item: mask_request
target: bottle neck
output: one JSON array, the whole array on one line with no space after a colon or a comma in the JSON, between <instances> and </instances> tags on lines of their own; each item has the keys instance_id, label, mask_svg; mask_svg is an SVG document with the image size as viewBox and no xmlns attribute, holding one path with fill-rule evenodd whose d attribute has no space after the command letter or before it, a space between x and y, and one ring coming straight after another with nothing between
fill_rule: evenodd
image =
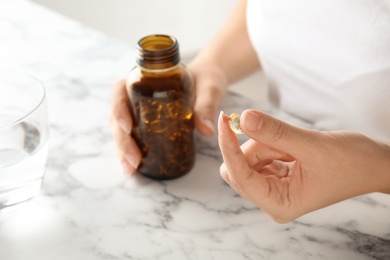
<instances>
[{"instance_id":1,"label":"bottle neck","mask_svg":"<svg viewBox=\"0 0 390 260\"><path fill-rule=\"evenodd\" d=\"M146 70L168 70L178 65L180 62L179 46L177 40L173 37L165 35L151 35L145 37L141 39L138 43L137 49L138 53L136 60L137 65Z\"/></svg>"}]
</instances>

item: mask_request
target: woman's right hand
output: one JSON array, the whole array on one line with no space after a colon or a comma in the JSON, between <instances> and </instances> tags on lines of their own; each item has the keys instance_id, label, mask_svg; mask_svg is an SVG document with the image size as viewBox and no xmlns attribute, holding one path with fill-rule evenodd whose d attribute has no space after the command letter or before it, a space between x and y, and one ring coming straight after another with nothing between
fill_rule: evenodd
<instances>
[{"instance_id":1,"label":"woman's right hand","mask_svg":"<svg viewBox=\"0 0 390 260\"><path fill-rule=\"evenodd\" d=\"M124 172L131 175L135 174L136 170L141 162L142 156L140 151L135 141L131 136L131 133L133 124L129 109L130 107L130 102L127 94L126 87L125 78L114 83L112 87L111 114L110 119L110 123L118 154L119 159L122 165Z\"/></svg>"},{"instance_id":2,"label":"woman's right hand","mask_svg":"<svg viewBox=\"0 0 390 260\"><path fill-rule=\"evenodd\" d=\"M195 113L195 127L202 134L206 136L213 136L215 133L215 122L217 110L226 91L228 83L233 83L252 73L260 68L260 64L255 51L250 40L246 25L246 16L247 0L241 0L223 25L221 29L205 48L200 51L192 62L188 66L194 78L196 89L196 99L194 107ZM135 142L131 137L131 133L132 123L129 111L129 102L125 88L125 80L121 80L114 84L113 89L113 96L111 116L111 125L119 156L125 171L130 174L134 174L142 159L141 154Z\"/></svg>"},{"instance_id":3,"label":"woman's right hand","mask_svg":"<svg viewBox=\"0 0 390 260\"><path fill-rule=\"evenodd\" d=\"M200 133L206 136L213 136L215 133L215 120L218 107L223 97L227 87L227 81L225 75L217 68L210 66L202 66L190 65L189 68L193 76L196 90L196 99L194 107L195 113L195 127ZM135 173L142 159L141 153L135 141L131 135L133 124L129 109L130 109L130 101L127 94L125 81L123 78L112 85L112 95L110 123L118 154L119 159L122 164L124 172L131 175Z\"/></svg>"}]
</instances>

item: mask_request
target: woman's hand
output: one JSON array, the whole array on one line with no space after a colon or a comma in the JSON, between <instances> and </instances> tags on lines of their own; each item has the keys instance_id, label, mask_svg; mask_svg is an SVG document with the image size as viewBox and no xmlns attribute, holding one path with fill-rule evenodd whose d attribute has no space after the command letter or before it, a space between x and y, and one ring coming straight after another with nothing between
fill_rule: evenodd
<instances>
[{"instance_id":1,"label":"woman's hand","mask_svg":"<svg viewBox=\"0 0 390 260\"><path fill-rule=\"evenodd\" d=\"M287 124L259 111L251 110L245 110L241 117L241 128L250 139L239 148L237 137L228 127L229 117L221 112L218 125L219 129L219 143L224 161L220 169L221 176L236 192L254 203L271 216L276 222L285 223L293 220L304 214L355 196L372 192L390 192L390 147L383 143L372 140L362 135L350 132L324 132L302 129Z\"/></svg>"},{"instance_id":2,"label":"woman's hand","mask_svg":"<svg viewBox=\"0 0 390 260\"><path fill-rule=\"evenodd\" d=\"M215 132L214 122L217 109L220 104L228 85L254 72L260 68L260 64L255 51L250 41L246 26L246 10L247 0L241 0L223 25L221 29L205 48L202 49L188 67L193 74L196 87L196 101L194 106L195 114L195 127L202 134L208 136L213 136ZM132 125L129 109L129 102L125 88L125 80L121 80L114 84L113 89L113 93L111 117L110 121L119 156L126 173L133 174L136 170L141 161L141 154L133 139L130 136Z\"/></svg>"},{"instance_id":3,"label":"woman's hand","mask_svg":"<svg viewBox=\"0 0 390 260\"><path fill-rule=\"evenodd\" d=\"M203 66L198 67L194 66L189 66L194 77L196 92L196 99L194 107L195 113L195 126L200 133L206 136L213 136L215 133L215 118L217 109L222 99L227 87L227 82L223 73L218 69L211 66ZM129 109L130 109L130 101L126 91L125 80L120 80L113 85L113 90L110 122L118 153L119 158L123 166L124 171L131 175L135 173L142 159L141 153L135 141L131 136L133 124Z\"/></svg>"},{"instance_id":4,"label":"woman's hand","mask_svg":"<svg viewBox=\"0 0 390 260\"><path fill-rule=\"evenodd\" d=\"M110 122L112 132L116 145L119 159L121 161L124 172L131 175L135 174L136 170L141 162L142 156L140 151L135 141L131 136L131 133L133 125L132 119L130 113L130 102L126 90L125 79L120 80L113 84L112 89L111 111Z\"/></svg>"}]
</instances>

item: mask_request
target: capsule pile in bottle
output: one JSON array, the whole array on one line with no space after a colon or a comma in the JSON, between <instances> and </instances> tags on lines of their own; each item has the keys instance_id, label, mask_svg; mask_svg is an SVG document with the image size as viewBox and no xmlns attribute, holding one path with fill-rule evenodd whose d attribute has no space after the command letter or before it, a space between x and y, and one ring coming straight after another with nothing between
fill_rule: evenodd
<instances>
[{"instance_id":1,"label":"capsule pile in bottle","mask_svg":"<svg viewBox=\"0 0 390 260\"><path fill-rule=\"evenodd\" d=\"M161 100L157 100L146 97L141 97L137 100L133 100L135 103L135 113L138 117L138 121L134 130L133 135L139 146L143 155L143 160L141 165L138 170L140 173L162 179L166 179L184 174L190 170L194 163L195 154L194 149L193 132L194 126L192 109L186 102L186 98L175 98L174 100L165 98Z\"/></svg>"}]
</instances>

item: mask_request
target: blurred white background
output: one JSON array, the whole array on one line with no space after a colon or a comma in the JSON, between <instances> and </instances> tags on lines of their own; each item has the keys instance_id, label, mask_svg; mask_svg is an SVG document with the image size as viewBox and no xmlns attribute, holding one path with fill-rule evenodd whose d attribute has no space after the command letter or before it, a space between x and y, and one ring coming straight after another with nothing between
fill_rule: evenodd
<instances>
[{"instance_id":1,"label":"blurred white background","mask_svg":"<svg viewBox=\"0 0 390 260\"><path fill-rule=\"evenodd\" d=\"M237 0L124 0L32 0L48 7L117 38L131 45L135 45L139 39L145 35L158 33L174 35L179 41L183 55L192 55L204 45L220 27L227 16L233 8Z\"/></svg>"},{"instance_id":2,"label":"blurred white background","mask_svg":"<svg viewBox=\"0 0 390 260\"><path fill-rule=\"evenodd\" d=\"M33 0L33 1L48 7L88 26L103 32L128 44L131 46L135 46L138 40L144 36L150 34L168 34L174 36L178 39L182 56L186 63L209 41L222 25L224 21L239 0ZM231 89L242 94L255 99L265 100L266 92L264 78L261 73L258 73L245 80L233 85Z\"/></svg>"}]
</instances>

